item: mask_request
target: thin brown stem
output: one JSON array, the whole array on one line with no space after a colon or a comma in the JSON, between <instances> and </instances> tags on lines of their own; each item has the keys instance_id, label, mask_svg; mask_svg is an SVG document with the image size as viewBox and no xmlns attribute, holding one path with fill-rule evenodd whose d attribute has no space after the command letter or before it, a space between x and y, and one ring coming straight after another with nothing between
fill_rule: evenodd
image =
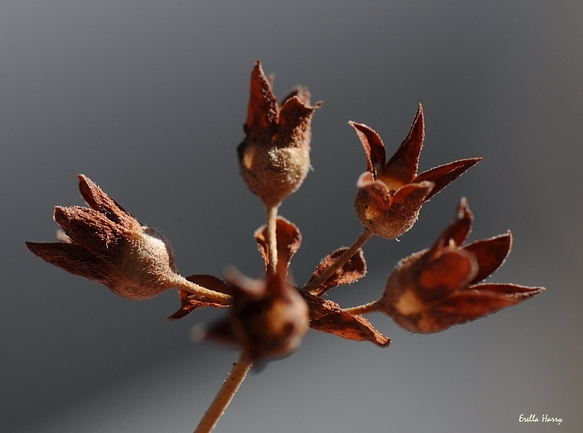
<instances>
[{"instance_id":1,"label":"thin brown stem","mask_svg":"<svg viewBox=\"0 0 583 433\"><path fill-rule=\"evenodd\" d=\"M357 251L375 234L369 229L365 228L361 234L353 244L338 258L336 262L326 269L316 278L307 284L304 289L316 296L320 296L319 290L319 286L331 277L335 273L337 269L341 267L352 258Z\"/></svg>"},{"instance_id":2,"label":"thin brown stem","mask_svg":"<svg viewBox=\"0 0 583 433\"><path fill-rule=\"evenodd\" d=\"M194 433L208 433L212 431L220 418L230 403L251 367L253 363L247 357L243 351L224 383L213 401L205 413ZM278 255L277 244L277 217L279 205L267 207L267 234L268 256L268 264L266 273L268 277L275 274L277 270ZM202 287L185 280L192 285L196 286L189 289L199 292Z\"/></svg>"},{"instance_id":3,"label":"thin brown stem","mask_svg":"<svg viewBox=\"0 0 583 433\"><path fill-rule=\"evenodd\" d=\"M267 207L267 231L268 257L267 278L275 274L277 270L278 255L277 244L277 219L278 209L279 205Z\"/></svg>"},{"instance_id":4,"label":"thin brown stem","mask_svg":"<svg viewBox=\"0 0 583 433\"><path fill-rule=\"evenodd\" d=\"M249 360L243 352L239 358L217 394L201 420L194 433L207 433L211 432L226 409L246 376L252 365L252 361Z\"/></svg>"},{"instance_id":5,"label":"thin brown stem","mask_svg":"<svg viewBox=\"0 0 583 433\"><path fill-rule=\"evenodd\" d=\"M380 308L379 300L366 304L344 309L344 311L349 313L353 315L361 315L381 311L381 306Z\"/></svg>"},{"instance_id":6,"label":"thin brown stem","mask_svg":"<svg viewBox=\"0 0 583 433\"><path fill-rule=\"evenodd\" d=\"M179 275L176 275L172 282L172 286L179 289L195 295L198 300L220 304L227 305L231 303L231 296L226 294L211 290L192 282Z\"/></svg>"}]
</instances>

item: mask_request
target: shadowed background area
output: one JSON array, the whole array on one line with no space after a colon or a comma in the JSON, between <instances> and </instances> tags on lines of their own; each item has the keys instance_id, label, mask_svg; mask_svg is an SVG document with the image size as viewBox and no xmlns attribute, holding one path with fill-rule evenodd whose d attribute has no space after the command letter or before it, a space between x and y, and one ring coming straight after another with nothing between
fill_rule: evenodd
<instances>
[{"instance_id":1,"label":"shadowed background area","mask_svg":"<svg viewBox=\"0 0 583 433\"><path fill-rule=\"evenodd\" d=\"M372 315L370 320L393 340L387 350L311 331L298 352L248 377L216 430L227 432L365 431L376 432L510 432L577 431L583 426L582 325L582 246L583 32L583 2L390 1L265 2L7 0L0 3L0 195L2 202L3 247L0 253L0 430L4 432L192 432L237 356L236 352L187 340L191 327L220 318L220 311L200 310L175 323L165 319L179 307L175 291L142 303L116 297L108 289L44 263L26 250L24 240L53 241L57 226L52 220L53 205L81 204L75 175L83 172L145 224L159 228L172 243L181 273L220 274L228 264L251 276L261 276L262 264L251 234L265 221L263 208L239 178L235 148L242 139L253 62L261 58L266 73L275 72L274 92L283 97L296 84L308 85L314 101L325 101L313 119L312 164L314 168L301 189L285 202L280 213L300 227L304 243L291 264L296 282L306 282L322 256L353 241L362 230L352 207L356 179L367 168L362 146L346 121L364 122L381 134L390 155L406 136L419 102L424 104L427 132L420 170L462 158L482 155L485 160L424 206L418 223L397 242L374 239L364 247L370 274L356 285L332 290L328 296L345 306L371 301L381 295L387 276L399 259L429 246L450 221L461 196L466 196L476 218L471 241L513 230L514 246L506 264L490 281L548 287L546 292L516 307L436 335L412 335L400 329L386 316ZM563 418L562 424L519 423L520 414Z\"/></svg>"}]
</instances>

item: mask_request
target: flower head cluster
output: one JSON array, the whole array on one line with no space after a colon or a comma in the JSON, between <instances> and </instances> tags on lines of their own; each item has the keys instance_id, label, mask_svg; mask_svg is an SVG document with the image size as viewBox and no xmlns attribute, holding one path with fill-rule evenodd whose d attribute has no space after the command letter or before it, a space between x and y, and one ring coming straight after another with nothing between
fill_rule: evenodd
<instances>
[{"instance_id":1,"label":"flower head cluster","mask_svg":"<svg viewBox=\"0 0 583 433\"><path fill-rule=\"evenodd\" d=\"M309 90L299 86L279 104L272 91L272 84L257 61L251 75L251 89L243 142L237 148L241 175L253 193L259 196L268 211L267 223L255 231L255 239L264 264L264 278L252 279L232 271L224 279L200 273L183 278L177 271L173 252L161 233L140 223L84 175L79 175L81 194L88 206L55 207L54 218L64 232L59 243L27 242L28 248L42 259L67 271L102 283L118 295L135 300L151 298L173 287L180 291L180 309L169 318L178 319L201 307L229 308L225 318L204 332L205 339L225 342L240 348L250 361L258 361L286 356L298 347L309 328L357 341L368 341L381 347L389 346L390 339L377 331L363 315L375 311L385 312L399 325L412 332L431 333L478 318L516 304L541 292L544 288L482 282L502 264L511 247L510 233L464 245L474 219L464 199L459 206L455 219L431 247L400 261L389 277L383 295L372 303L346 309L324 296L334 287L355 283L365 276L367 269L362 247L373 234L389 239L396 238L412 228L424 203L482 159L475 158L462 159L418 173L419 159L425 136L423 110L420 104L408 136L387 161L384 143L376 132L364 124L350 122L361 142L366 155L367 169L357 180L358 191L354 203L357 214L365 229L353 246L339 248L323 258L306 284L297 286L290 278L289 266L302 241L301 233L293 223L277 215L279 206L286 197L300 187L310 167L311 118L321 102L311 106Z\"/></svg>"}]
</instances>

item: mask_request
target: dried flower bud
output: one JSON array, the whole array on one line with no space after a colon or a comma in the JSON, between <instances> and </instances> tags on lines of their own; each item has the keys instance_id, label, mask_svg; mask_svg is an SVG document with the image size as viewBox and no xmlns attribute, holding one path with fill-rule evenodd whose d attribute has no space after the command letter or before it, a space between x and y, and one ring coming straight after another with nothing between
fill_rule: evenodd
<instances>
[{"instance_id":1,"label":"dried flower bud","mask_svg":"<svg viewBox=\"0 0 583 433\"><path fill-rule=\"evenodd\" d=\"M205 338L239 346L252 361L269 358L277 358L285 356L294 351L301 343L309 327L309 316L307 304L294 286L288 283L277 273L267 280L255 280L244 276L233 269L226 277L232 288L233 302L229 317L212 328L206 333Z\"/></svg>"},{"instance_id":2,"label":"dried flower bud","mask_svg":"<svg viewBox=\"0 0 583 433\"><path fill-rule=\"evenodd\" d=\"M252 71L250 97L247 120L244 126L246 138L237 148L241 174L251 191L258 195L267 207L277 206L290 194L299 188L308 173L310 165L311 119L314 112L321 104L310 105L310 94L306 87L298 87L284 99L282 105L278 105L277 100L272 91L271 82L264 74L259 60Z\"/></svg>"},{"instance_id":3,"label":"dried flower bud","mask_svg":"<svg viewBox=\"0 0 583 433\"><path fill-rule=\"evenodd\" d=\"M152 298L167 289L172 288L177 276L173 252L162 234L154 229L140 225L136 219L107 195L94 183L84 175L78 175L81 194L90 208L77 206L55 208L54 217L67 236L61 236L65 242L49 243L26 242L29 250L42 259L71 273L85 277L106 285L115 293L126 298L137 300Z\"/></svg>"},{"instance_id":4,"label":"dried flower bud","mask_svg":"<svg viewBox=\"0 0 583 433\"><path fill-rule=\"evenodd\" d=\"M461 246L470 232L473 218L463 198L456 213L456 218L442 234L430 249L416 253L400 262L388 279L384 295L378 302L379 308L391 317L399 325L410 332L427 333L439 332L451 326L468 322L517 304L543 291L543 287L528 287L511 284L479 283L490 275L503 263L511 247L511 233Z\"/></svg>"},{"instance_id":5,"label":"dried flower bud","mask_svg":"<svg viewBox=\"0 0 583 433\"><path fill-rule=\"evenodd\" d=\"M367 171L360 176L357 183L358 191L354 204L357 214L363 225L379 236L389 239L396 238L410 229L418 218L419 212L424 202L436 194L471 167L481 160L481 158L472 158L460 160L431 169L417 175L419 158L425 136L422 104L419 104L418 111L408 135L396 152L386 163L385 146L379 135L366 125L353 122L348 123L353 127L362 143L367 159Z\"/></svg>"}]
</instances>

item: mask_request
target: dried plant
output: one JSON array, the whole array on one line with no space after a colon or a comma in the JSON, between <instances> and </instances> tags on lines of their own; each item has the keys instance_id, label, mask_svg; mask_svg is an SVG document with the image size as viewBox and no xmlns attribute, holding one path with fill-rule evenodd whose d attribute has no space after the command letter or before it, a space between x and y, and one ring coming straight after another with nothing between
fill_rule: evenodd
<instances>
[{"instance_id":1,"label":"dried plant","mask_svg":"<svg viewBox=\"0 0 583 433\"><path fill-rule=\"evenodd\" d=\"M179 289L181 306L169 319L180 319L200 307L228 308L228 314L223 321L198 332L198 339L218 341L241 349L241 355L195 432L208 432L212 430L253 364L288 355L298 347L309 328L357 341L368 341L381 347L387 347L391 340L374 328L363 315L382 311L407 331L422 333L439 332L451 326L471 321L518 303L541 292L545 288L480 282L501 266L511 248L511 233L463 245L471 229L473 218L465 199L461 200L453 221L430 248L401 260L390 275L379 299L364 305L345 308L322 296L333 287L354 283L366 275L366 266L362 247L374 234L387 239L396 238L412 228L424 203L482 159L462 159L417 174L420 154L425 136L423 111L420 105L408 135L392 157L386 160L384 143L376 132L364 124L350 122L362 144L366 158L366 171L359 177L354 207L365 229L351 246L337 249L322 260L307 283L297 286L288 279L288 268L301 243L301 233L294 224L278 215L278 208L286 197L300 187L310 168L311 119L321 102L311 106L308 88L298 87L279 104L272 90L272 84L257 61L251 76L251 92L243 141L237 148L242 178L265 206L268 221L254 233L265 268L265 277L258 280L249 278L232 269L224 278L201 274L184 277L177 272L172 251L168 243L158 231L142 225L86 176L79 175L81 194L88 206L55 207L54 218L63 231L55 243L26 243L31 252L48 262L76 274L104 284L118 295L135 300L149 299L168 289Z\"/></svg>"}]
</instances>

